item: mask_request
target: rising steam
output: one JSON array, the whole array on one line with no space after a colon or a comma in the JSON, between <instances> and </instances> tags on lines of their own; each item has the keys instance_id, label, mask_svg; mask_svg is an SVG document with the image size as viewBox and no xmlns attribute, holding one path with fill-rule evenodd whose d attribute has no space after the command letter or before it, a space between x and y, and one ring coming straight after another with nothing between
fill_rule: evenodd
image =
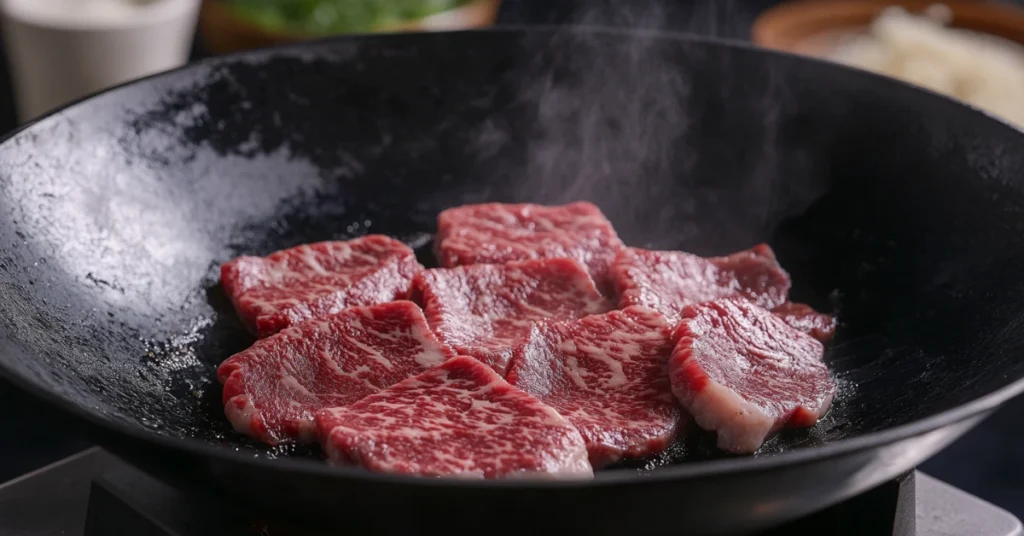
<instances>
[{"instance_id":1,"label":"rising steam","mask_svg":"<svg viewBox=\"0 0 1024 536\"><path fill-rule=\"evenodd\" d=\"M505 167L506 181L516 184L516 197L552 204L581 200L594 201L606 212L626 239L635 245L690 246L723 252L748 246L782 218L821 193L811 169L816 160L811 145L795 146L778 133L792 114L779 104L792 103L785 78L747 73L731 54L701 46L683 46L668 34L688 33L742 39L752 17L731 0L688 7L685 2L635 1L589 2L563 29L529 34L522 50L531 60L516 77L518 106L530 117L520 160ZM489 123L479 136L479 152L486 153L515 137Z\"/></svg>"}]
</instances>

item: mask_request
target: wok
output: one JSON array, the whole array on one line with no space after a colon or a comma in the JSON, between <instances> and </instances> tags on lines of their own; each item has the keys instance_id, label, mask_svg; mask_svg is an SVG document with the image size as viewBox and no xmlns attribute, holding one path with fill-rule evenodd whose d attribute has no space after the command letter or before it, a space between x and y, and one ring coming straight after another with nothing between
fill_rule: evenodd
<instances>
[{"instance_id":1,"label":"wok","mask_svg":"<svg viewBox=\"0 0 1024 536\"><path fill-rule=\"evenodd\" d=\"M15 133L0 145L0 367L8 380L86 425L95 441L148 472L190 489L208 489L272 515L346 530L408 533L425 527L607 533L725 533L765 528L828 506L908 471L961 435L1024 387L1024 134L996 119L932 93L838 66L740 45L658 33L580 28L514 29L338 38L218 58L126 85L69 106ZM457 204L492 200L560 203L582 199L599 204L628 244L720 255L767 240L794 278L793 298L839 314L840 329L825 358L843 385L832 412L814 430L785 432L754 457L727 457L713 449L713 439L695 431L660 458L610 468L588 482L460 481L392 476L326 466L311 449L259 447L232 432L222 412L214 367L252 342L217 285L218 265L239 254L260 254L304 242L381 232L407 240L430 265L430 240L438 211Z\"/></svg>"}]
</instances>

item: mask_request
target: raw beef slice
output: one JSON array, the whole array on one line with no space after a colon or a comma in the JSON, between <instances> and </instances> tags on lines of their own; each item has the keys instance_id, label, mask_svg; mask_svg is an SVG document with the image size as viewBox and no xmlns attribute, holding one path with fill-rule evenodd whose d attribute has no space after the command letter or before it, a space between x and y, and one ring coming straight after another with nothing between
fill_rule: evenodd
<instances>
[{"instance_id":1,"label":"raw beef slice","mask_svg":"<svg viewBox=\"0 0 1024 536\"><path fill-rule=\"evenodd\" d=\"M680 251L658 251L635 248L623 248L616 257L611 269L612 279L619 294L619 306L624 308L633 305L639 305L655 309L674 322L684 307L690 304L733 296L741 296L762 307L770 309L785 304L791 283L789 276L779 265L771 248L764 243L753 248L722 257L705 258Z\"/></svg>"},{"instance_id":2,"label":"raw beef slice","mask_svg":"<svg viewBox=\"0 0 1024 536\"><path fill-rule=\"evenodd\" d=\"M401 242L382 235L369 235L357 239L306 244L276 252L266 257L241 256L223 265L221 271L221 282L239 315L252 332L262 338L301 321L335 313L346 307L379 304L406 297L412 279L422 268L411 249Z\"/></svg>"},{"instance_id":3,"label":"raw beef slice","mask_svg":"<svg viewBox=\"0 0 1024 536\"><path fill-rule=\"evenodd\" d=\"M500 374L504 375L514 347L524 339L535 321L570 320L611 310L611 305L600 293L583 266L571 259L540 259L499 265L482 264L423 271L415 278L413 284L413 296L423 304L428 322L440 340L452 346L458 353L472 356L491 366Z\"/></svg>"},{"instance_id":4,"label":"raw beef slice","mask_svg":"<svg viewBox=\"0 0 1024 536\"><path fill-rule=\"evenodd\" d=\"M673 335L677 342L669 364L673 392L701 428L717 432L719 448L734 453L753 453L769 437L783 427L811 427L827 412L836 391L836 384L822 361L823 345L810 336L789 326L777 316L743 299L727 298L686 307Z\"/></svg>"},{"instance_id":5,"label":"raw beef slice","mask_svg":"<svg viewBox=\"0 0 1024 536\"><path fill-rule=\"evenodd\" d=\"M822 342L827 342L832 339L836 328L836 319L831 315L819 312L807 305L799 303L788 302L780 306L772 309L772 313L778 316L791 327L808 334Z\"/></svg>"},{"instance_id":6,"label":"raw beef slice","mask_svg":"<svg viewBox=\"0 0 1024 536\"><path fill-rule=\"evenodd\" d=\"M584 201L557 206L547 206L535 204L510 204L492 203L468 205L446 210L439 215L436 248L439 261L443 267L476 264L494 264L527 259L568 257L577 260L587 267L599 288L608 291L608 270L617 250L623 246L611 224L595 205Z\"/></svg>"},{"instance_id":7,"label":"raw beef slice","mask_svg":"<svg viewBox=\"0 0 1024 536\"><path fill-rule=\"evenodd\" d=\"M256 342L252 347L229 358L218 368L218 379L224 384L223 399L226 414L235 430L272 444L288 441L309 442L316 440L312 416L321 408L344 406L437 365L454 356L454 352L435 338L419 308L410 301L397 301L382 305L348 308L334 315L307 321Z\"/></svg>"},{"instance_id":8,"label":"raw beef slice","mask_svg":"<svg viewBox=\"0 0 1024 536\"><path fill-rule=\"evenodd\" d=\"M590 316L576 321L534 326L526 342L517 349L509 370L508 381L556 409L578 429L586 442L593 467L605 466L622 458L639 458L658 453L667 447L674 438L681 421L681 412L672 394L667 373L667 361L672 349L671 326L655 311L639 307L631 307L624 310Z\"/></svg>"},{"instance_id":9,"label":"raw beef slice","mask_svg":"<svg viewBox=\"0 0 1024 536\"><path fill-rule=\"evenodd\" d=\"M325 409L316 415L316 422L328 460L336 464L357 465L373 471L428 476L455 476L463 478L591 478L593 474L582 438L572 425L551 408L506 382L490 368L471 357L461 356L346 407Z\"/></svg>"}]
</instances>

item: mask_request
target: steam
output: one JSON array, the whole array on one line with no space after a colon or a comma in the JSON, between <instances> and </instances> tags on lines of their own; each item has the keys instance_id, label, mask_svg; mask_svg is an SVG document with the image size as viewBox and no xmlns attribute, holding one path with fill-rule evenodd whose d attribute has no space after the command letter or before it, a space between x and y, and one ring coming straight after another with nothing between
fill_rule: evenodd
<instances>
[{"instance_id":1,"label":"steam","mask_svg":"<svg viewBox=\"0 0 1024 536\"><path fill-rule=\"evenodd\" d=\"M522 91L521 98L536 105L536 129L528 140L526 174L533 189L544 198L558 201L618 199L642 199L646 192L636 190L654 182L653 178L671 173L676 141L687 128L687 118L682 107L689 86L679 69L666 61L660 40L645 37L624 39L602 32L561 31L555 33L536 60L535 69L539 72ZM623 25L657 29L664 21L664 9L659 2L617 2L590 8L575 15L574 26L593 27Z\"/></svg>"},{"instance_id":2,"label":"steam","mask_svg":"<svg viewBox=\"0 0 1024 536\"><path fill-rule=\"evenodd\" d=\"M670 247L699 243L719 252L751 245L761 230L776 225L781 214L795 210L789 206L793 191L809 185L782 188L781 181L809 174L813 155L794 147L779 150L779 129L788 117L778 104L786 100L787 87L784 79L745 77L741 68L729 69L730 54L700 57L709 51L701 46L685 49L664 34L688 33L742 39L753 17L731 0L688 6L686 2L607 1L590 3L573 17L569 28L529 35L522 50L533 59L518 78L518 108L530 115L521 162L507 166L505 181L515 184L515 198L552 204L583 200L595 202L612 219L623 238L634 245ZM488 155L515 136L490 122L478 136L479 153ZM723 116L720 122L703 108L710 101ZM715 127L716 123L741 126L736 135ZM693 78L707 72L717 75L701 81ZM732 115L749 114L741 121L726 120ZM737 75L718 76L718 69Z\"/></svg>"}]
</instances>

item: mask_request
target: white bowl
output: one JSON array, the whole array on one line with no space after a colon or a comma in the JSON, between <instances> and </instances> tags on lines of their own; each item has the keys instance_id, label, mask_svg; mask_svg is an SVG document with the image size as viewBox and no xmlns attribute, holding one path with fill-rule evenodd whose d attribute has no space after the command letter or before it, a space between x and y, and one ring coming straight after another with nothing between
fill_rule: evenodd
<instances>
[{"instance_id":1,"label":"white bowl","mask_svg":"<svg viewBox=\"0 0 1024 536\"><path fill-rule=\"evenodd\" d=\"M195 30L200 0L153 0L143 4L132 5L122 0L93 0L2 0L3 29L10 65L19 120L28 121L71 101L118 84L180 66L187 62ZM101 9L104 5L113 6L109 10Z\"/></svg>"}]
</instances>

